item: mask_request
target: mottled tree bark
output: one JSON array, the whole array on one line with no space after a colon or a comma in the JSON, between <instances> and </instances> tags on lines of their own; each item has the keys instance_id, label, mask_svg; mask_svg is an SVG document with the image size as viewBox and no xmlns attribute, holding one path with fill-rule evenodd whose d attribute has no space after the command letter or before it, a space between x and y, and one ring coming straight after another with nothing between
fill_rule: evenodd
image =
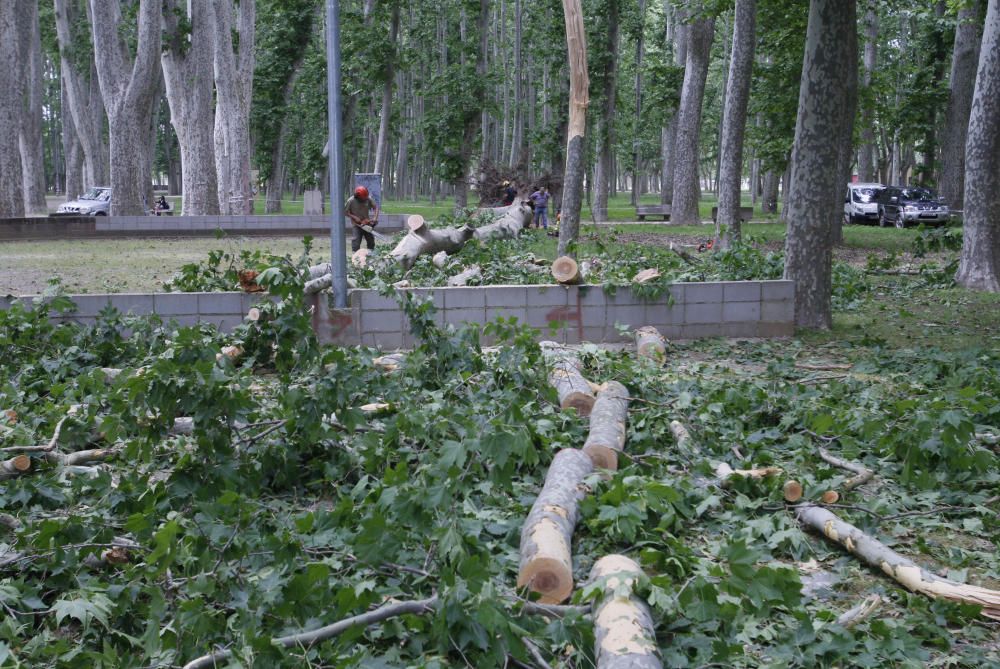
<instances>
[{"instance_id":1,"label":"mottled tree bark","mask_svg":"<svg viewBox=\"0 0 1000 669\"><path fill-rule=\"evenodd\" d=\"M840 139L838 144L837 179L841 193L850 181L854 159L854 147L853 138L858 98L857 31L852 29L845 37L848 43L845 47L846 86L842 101ZM831 244L841 244L843 240L843 223L842 208L838 206L835 212L831 212ZM840 202L840 196L836 202Z\"/></svg>"},{"instance_id":2,"label":"mottled tree bark","mask_svg":"<svg viewBox=\"0 0 1000 669\"><path fill-rule=\"evenodd\" d=\"M147 206L143 199L150 181L148 153L152 150L147 141L149 121L152 115L160 80L161 14L162 4L155 0L142 0L138 12L138 37L134 59L120 28L122 17L119 0L90 0L95 56L99 81L109 120L112 201L111 215L143 215Z\"/></svg>"},{"instance_id":3,"label":"mottled tree bark","mask_svg":"<svg viewBox=\"0 0 1000 669\"><path fill-rule=\"evenodd\" d=\"M716 239L721 238L722 229L727 228L731 239L739 239L741 234L740 205L740 191L743 163L743 148L754 53L756 18L756 0L736 0L731 59L726 90L726 102L723 116L719 152L720 158L718 208L716 227Z\"/></svg>"},{"instance_id":4,"label":"mottled tree bark","mask_svg":"<svg viewBox=\"0 0 1000 669\"><path fill-rule=\"evenodd\" d=\"M861 123L862 127L858 163L859 179L863 182L875 182L877 178L877 163L876 142L874 122L874 113L871 100L863 106ZM877 64L877 48L878 26L877 0L867 0L865 17L864 21L865 37L863 60L863 85L866 90L871 86L873 74Z\"/></svg>"},{"instance_id":5,"label":"mottled tree bark","mask_svg":"<svg viewBox=\"0 0 1000 669\"><path fill-rule=\"evenodd\" d=\"M21 159L18 140L22 107L21 95L23 83L20 64L17 18L21 3L7 0L0 2L0 59L4 63L0 70L0 114L0 217L18 217L24 214Z\"/></svg>"},{"instance_id":6,"label":"mottled tree bark","mask_svg":"<svg viewBox=\"0 0 1000 669\"><path fill-rule=\"evenodd\" d=\"M979 20L981 4L978 0L972 0L971 4L962 8L958 15L958 23L955 34L951 69L949 98L942 135L941 150L941 173L939 183L939 192L952 209L962 210L964 203L965 147L980 51L981 27Z\"/></svg>"},{"instance_id":7,"label":"mottled tree bark","mask_svg":"<svg viewBox=\"0 0 1000 669\"><path fill-rule=\"evenodd\" d=\"M770 170L764 174L761 198L761 209L763 213L778 214L778 208L779 176L774 170Z\"/></svg>"},{"instance_id":8,"label":"mottled tree bark","mask_svg":"<svg viewBox=\"0 0 1000 669\"><path fill-rule=\"evenodd\" d=\"M693 21L684 28L687 32L687 54L684 79L677 119L677 133L675 145L671 222L680 225L698 225L701 221L699 210L700 191L699 174L699 139L702 115L702 104L714 31L714 20L710 18L701 18Z\"/></svg>"},{"instance_id":9,"label":"mottled tree bark","mask_svg":"<svg viewBox=\"0 0 1000 669\"><path fill-rule=\"evenodd\" d=\"M42 122L43 72L41 42L37 1L31 0L26 2L22 0L19 15L20 61L24 76L23 106L18 143L21 156L25 210L28 215L47 215L44 149L42 134Z\"/></svg>"},{"instance_id":10,"label":"mottled tree bark","mask_svg":"<svg viewBox=\"0 0 1000 669\"><path fill-rule=\"evenodd\" d=\"M608 203L611 184L617 80L619 36L619 0L608 0L608 17L607 50L603 78L604 88L602 114L599 124L599 152L595 174L595 190L592 211L596 222L604 222L608 220Z\"/></svg>"},{"instance_id":11,"label":"mottled tree bark","mask_svg":"<svg viewBox=\"0 0 1000 669\"><path fill-rule=\"evenodd\" d=\"M575 256L576 241L578 237L582 202L583 179L585 170L585 155L586 113L589 102L589 81L587 69L586 37L580 0L563 0L563 4L570 71L570 84L566 158L563 184L562 217L559 229L558 256Z\"/></svg>"},{"instance_id":12,"label":"mottled tree bark","mask_svg":"<svg viewBox=\"0 0 1000 669\"><path fill-rule=\"evenodd\" d=\"M785 247L786 257L785 278L794 281L796 286L795 315L798 326L828 329L831 325L831 225L841 215L837 205L841 200L840 145L844 136L844 101L849 89L849 78L857 76L856 69L849 66L857 61L848 51L856 42L856 0L811 0L794 144L792 154L790 188L788 195L788 230Z\"/></svg>"},{"instance_id":13,"label":"mottled tree bark","mask_svg":"<svg viewBox=\"0 0 1000 669\"><path fill-rule=\"evenodd\" d=\"M646 5L646 0L638 0L638 10L640 18L636 43L635 58L635 117L632 178L631 201L632 206L637 206L643 189L642 184L640 130L642 114L642 72L644 52L644 36Z\"/></svg>"},{"instance_id":14,"label":"mottled tree bark","mask_svg":"<svg viewBox=\"0 0 1000 669\"><path fill-rule=\"evenodd\" d=\"M376 145L376 152L374 172L382 174L387 167L389 147L389 125L391 118L396 53L400 21L400 1L398 0L392 6L391 22L389 39L390 51L387 58L383 88L381 113L378 138ZM383 183L388 183L388 179L383 178Z\"/></svg>"},{"instance_id":15,"label":"mottled tree bark","mask_svg":"<svg viewBox=\"0 0 1000 669\"><path fill-rule=\"evenodd\" d=\"M84 155L83 148L77 133L72 114L68 110L68 98L65 86L65 77L64 74L61 78L61 87L62 131L63 152L65 159L65 170L64 195L67 201L74 199L77 195L83 192L84 184L83 176L84 172Z\"/></svg>"},{"instance_id":16,"label":"mottled tree bark","mask_svg":"<svg viewBox=\"0 0 1000 669\"><path fill-rule=\"evenodd\" d=\"M966 168L964 198L964 235L961 259L956 281L967 288L1000 293L1000 0L989 0L966 144Z\"/></svg>"},{"instance_id":17,"label":"mottled tree bark","mask_svg":"<svg viewBox=\"0 0 1000 669\"><path fill-rule=\"evenodd\" d=\"M468 206L468 176L470 171L473 149L476 145L476 139L481 130L482 114L478 111L470 110L466 115L463 131L463 139L460 157L462 168L461 174L452 182L455 189L455 208L456 212ZM488 52L488 25L490 13L490 0L480 0L480 9L477 22L477 34L479 42L477 53L476 68L477 78L481 83L486 75L486 71ZM485 91L482 85L476 91L477 99L476 107L481 107L485 99Z\"/></svg>"},{"instance_id":18,"label":"mottled tree bark","mask_svg":"<svg viewBox=\"0 0 1000 669\"><path fill-rule=\"evenodd\" d=\"M188 215L211 215L220 213L214 150L214 56L211 0L167 0L165 4L164 31L167 41L161 57L164 75L166 95L170 107L171 121L176 133L180 149L182 169L183 214ZM180 17L186 13L190 33L181 30Z\"/></svg>"},{"instance_id":19,"label":"mottled tree bark","mask_svg":"<svg viewBox=\"0 0 1000 669\"><path fill-rule=\"evenodd\" d=\"M217 101L214 128L214 139L218 197L220 212L225 215L238 215L252 213L249 118L255 60L254 52L255 34L255 2L241 1L236 8L232 0L210 0L213 11L214 75ZM234 35L238 38L238 43L234 43Z\"/></svg>"},{"instance_id":20,"label":"mottled tree bark","mask_svg":"<svg viewBox=\"0 0 1000 669\"><path fill-rule=\"evenodd\" d=\"M671 204L673 197L673 189L676 139L677 135L677 113L676 109L661 132L661 147L663 163L661 185L661 204ZM668 30L673 33L667 36L668 42L672 40L673 44L674 64L678 67L685 67L687 52L687 29L681 22L685 16L676 9L671 9L670 0L664 0L664 14L671 14L671 20L668 24Z\"/></svg>"}]
</instances>

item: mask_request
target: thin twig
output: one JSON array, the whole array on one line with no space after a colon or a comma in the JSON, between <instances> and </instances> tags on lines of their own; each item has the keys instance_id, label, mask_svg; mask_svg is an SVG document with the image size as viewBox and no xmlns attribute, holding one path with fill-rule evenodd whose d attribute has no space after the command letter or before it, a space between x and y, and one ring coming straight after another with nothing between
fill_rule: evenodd
<instances>
[{"instance_id":1,"label":"thin twig","mask_svg":"<svg viewBox=\"0 0 1000 669\"><path fill-rule=\"evenodd\" d=\"M856 474L857 475L844 483L843 488L847 492L857 487L866 483L874 477L874 472L860 464L847 461L832 455L824 447L819 447L818 451L821 459L831 465Z\"/></svg>"},{"instance_id":2,"label":"thin twig","mask_svg":"<svg viewBox=\"0 0 1000 669\"><path fill-rule=\"evenodd\" d=\"M532 641L523 637L522 641L534 659L542 669L552 669L551 665L546 662L539 649Z\"/></svg>"}]
</instances>

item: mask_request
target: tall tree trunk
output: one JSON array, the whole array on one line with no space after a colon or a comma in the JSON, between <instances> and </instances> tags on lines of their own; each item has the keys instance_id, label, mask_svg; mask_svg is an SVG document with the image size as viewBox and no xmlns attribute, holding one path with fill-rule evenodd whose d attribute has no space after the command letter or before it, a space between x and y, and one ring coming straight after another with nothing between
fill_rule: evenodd
<instances>
[{"instance_id":1,"label":"tall tree trunk","mask_svg":"<svg viewBox=\"0 0 1000 669\"><path fill-rule=\"evenodd\" d=\"M858 92L857 30L850 30L844 39L848 42L845 46L845 63L846 73L845 92L842 99L840 139L838 143L837 180L841 193L850 180L854 156L853 134L857 108ZM843 243L843 223L842 208L831 214L831 244L835 245ZM842 200L838 194L837 204Z\"/></svg>"},{"instance_id":2,"label":"tall tree trunk","mask_svg":"<svg viewBox=\"0 0 1000 669\"><path fill-rule=\"evenodd\" d=\"M387 166L389 135L389 124L391 119L393 90L395 71L395 60L400 20L400 0L396 0L392 5L391 23L389 39L390 50L387 56L385 75L385 81L383 86L381 116L377 144L374 172L382 174ZM383 176L383 182L387 181Z\"/></svg>"},{"instance_id":3,"label":"tall tree trunk","mask_svg":"<svg viewBox=\"0 0 1000 669\"><path fill-rule=\"evenodd\" d=\"M676 149L677 127L679 110L675 110L661 132L661 143L663 166L663 177L661 185L661 204L670 204L673 199L673 189L676 158ZM671 20L668 24L671 28L673 35L673 46L674 62L677 67L686 67L688 40L688 29L681 22L685 16L679 13L675 16L671 16ZM677 10L670 10L670 0L664 0L664 14L675 14Z\"/></svg>"},{"instance_id":4,"label":"tall tree trunk","mask_svg":"<svg viewBox=\"0 0 1000 669\"><path fill-rule=\"evenodd\" d=\"M969 124L965 161L966 167L964 205L964 235L961 259L956 281L967 288L1000 293L1000 0L989 0Z\"/></svg>"},{"instance_id":5,"label":"tall tree trunk","mask_svg":"<svg viewBox=\"0 0 1000 669\"><path fill-rule=\"evenodd\" d=\"M941 145L941 172L939 184L940 194L953 209L962 210L964 202L965 151L969 119L976 80L976 72L980 56L981 26L979 20L981 5L980 0L973 0L969 6L963 6L958 15L958 23L955 34L950 81L950 90Z\"/></svg>"},{"instance_id":6,"label":"tall tree trunk","mask_svg":"<svg viewBox=\"0 0 1000 669\"><path fill-rule=\"evenodd\" d=\"M83 176L84 153L72 116L68 109L68 98L65 87L65 75L61 79L62 138L63 146L63 153L65 157L65 171L64 194L66 201L74 199L83 192L84 185Z\"/></svg>"},{"instance_id":7,"label":"tall tree trunk","mask_svg":"<svg viewBox=\"0 0 1000 669\"><path fill-rule=\"evenodd\" d=\"M255 60L254 52L255 34L255 2L241 1L235 8L232 0L210 0L213 9L214 45L214 73L217 101L214 131L215 158L217 170L219 209L225 215L239 215L252 213L249 118ZM234 36L239 40L234 44Z\"/></svg>"},{"instance_id":8,"label":"tall tree trunk","mask_svg":"<svg viewBox=\"0 0 1000 669\"><path fill-rule=\"evenodd\" d=\"M778 214L778 202L779 180L780 175L773 170L770 170L764 174L761 202L762 200L761 209L763 213Z\"/></svg>"},{"instance_id":9,"label":"tall tree trunk","mask_svg":"<svg viewBox=\"0 0 1000 669\"><path fill-rule=\"evenodd\" d=\"M21 11L26 11L23 0L12 2L8 0L0 3L0 59L4 63L0 70L0 110L0 217L19 217L24 215L24 204L21 159L18 139L23 107L21 94L24 80L20 59L17 17Z\"/></svg>"},{"instance_id":10,"label":"tall tree trunk","mask_svg":"<svg viewBox=\"0 0 1000 669\"><path fill-rule=\"evenodd\" d=\"M214 150L214 64L212 0L189 0L186 4L181 0L167 0L165 5L164 30L167 42L162 53L162 62L167 100L170 107L171 119L180 147L182 170L183 211L185 215L217 215L220 210ZM186 16L186 30L181 29L180 16Z\"/></svg>"},{"instance_id":11,"label":"tall tree trunk","mask_svg":"<svg viewBox=\"0 0 1000 669\"><path fill-rule=\"evenodd\" d=\"M473 149L481 127L481 115L479 111L485 100L485 88L483 82L486 75L486 68L488 53L488 25L490 13L490 0L479 0L479 14L477 20L477 34L479 41L479 47L477 51L476 70L478 85L476 90L477 102L473 106L475 110L470 110L466 114L463 132L463 140L460 157L461 163L461 174L452 181L455 191L455 211L459 211L468 205L468 180Z\"/></svg>"},{"instance_id":12,"label":"tall tree trunk","mask_svg":"<svg viewBox=\"0 0 1000 669\"><path fill-rule=\"evenodd\" d=\"M861 122L862 128L861 145L859 153L858 166L859 179L863 182L874 182L878 178L877 169L876 144L873 103L869 100L863 105ZM877 48L878 26L877 0L867 0L864 23L865 33L865 39L863 61L864 71L863 86L866 91L871 87L873 74L877 66Z\"/></svg>"},{"instance_id":13,"label":"tall tree trunk","mask_svg":"<svg viewBox=\"0 0 1000 669\"><path fill-rule=\"evenodd\" d=\"M586 37L580 0L563 0L563 5L570 72L570 87L565 170L563 182L562 217L559 229L558 256L574 256L579 230L581 212L583 180L585 169L585 155L586 113L589 102L589 80L587 68L587 54Z\"/></svg>"},{"instance_id":14,"label":"tall tree trunk","mask_svg":"<svg viewBox=\"0 0 1000 669\"><path fill-rule=\"evenodd\" d=\"M608 14L606 23L608 27L603 77L604 81L604 92L598 139L599 151L595 174L595 189L592 210L595 222L604 222L608 220L608 203L612 177L612 165L617 82L619 35L619 0L608 0Z\"/></svg>"},{"instance_id":15,"label":"tall tree trunk","mask_svg":"<svg viewBox=\"0 0 1000 669\"><path fill-rule=\"evenodd\" d=\"M682 225L698 225L701 221L699 210L700 191L699 176L699 139L702 115L702 104L714 31L714 20L709 18L699 18L687 25L687 54L684 79L677 119L677 134L675 147L671 222Z\"/></svg>"},{"instance_id":16,"label":"tall tree trunk","mask_svg":"<svg viewBox=\"0 0 1000 669\"><path fill-rule=\"evenodd\" d=\"M741 222L739 217L741 182L743 163L743 148L754 53L756 18L756 0L736 0L731 60L726 88L726 101L723 115L719 156L719 166L718 211L715 236L720 239L722 227L728 228L731 238L739 239L741 232Z\"/></svg>"},{"instance_id":17,"label":"tall tree trunk","mask_svg":"<svg viewBox=\"0 0 1000 669\"><path fill-rule=\"evenodd\" d=\"M919 184L929 187L934 184L934 174L936 163L938 131L938 105L931 104L927 106L924 124L925 128L924 135L921 145L921 155L922 159L916 171L919 176L917 180ZM932 32L930 40L931 48L924 57L930 61L931 81L930 89L937 89L943 80L946 55L946 46L942 24L946 7L945 0L936 0L934 14L934 21L929 28Z\"/></svg>"},{"instance_id":18,"label":"tall tree trunk","mask_svg":"<svg viewBox=\"0 0 1000 669\"><path fill-rule=\"evenodd\" d=\"M149 120L152 115L160 80L161 2L153 0L142 0L138 12L138 37L134 60L120 29L122 15L119 0L90 0L95 56L100 87L109 118L111 181L112 194L111 215L141 215L145 213L144 196L149 185L148 154L152 149L147 144Z\"/></svg>"},{"instance_id":19,"label":"tall tree trunk","mask_svg":"<svg viewBox=\"0 0 1000 669\"><path fill-rule=\"evenodd\" d=\"M633 172L631 202L633 206L638 205L641 192L641 153L640 130L642 111L642 72L644 52L644 36L646 5L646 0L638 0L638 10L640 17L636 44L635 59L635 124L633 136Z\"/></svg>"},{"instance_id":20,"label":"tall tree trunk","mask_svg":"<svg viewBox=\"0 0 1000 669\"><path fill-rule=\"evenodd\" d=\"M38 9L38 1L22 1L22 8L19 14L20 57L25 81L22 112L18 144L21 156L25 210L28 215L47 215L44 147L42 134L43 112L43 69Z\"/></svg>"},{"instance_id":21,"label":"tall tree trunk","mask_svg":"<svg viewBox=\"0 0 1000 669\"><path fill-rule=\"evenodd\" d=\"M841 215L837 207L842 198L839 168L840 146L844 136L845 115L842 106L850 85L848 79L857 76L853 47L856 43L856 0L811 0L791 167L791 178L788 205L789 222L785 248L786 252L785 278L794 281L796 286L795 315L798 326L828 329L831 325L831 228L834 218Z\"/></svg>"}]
</instances>

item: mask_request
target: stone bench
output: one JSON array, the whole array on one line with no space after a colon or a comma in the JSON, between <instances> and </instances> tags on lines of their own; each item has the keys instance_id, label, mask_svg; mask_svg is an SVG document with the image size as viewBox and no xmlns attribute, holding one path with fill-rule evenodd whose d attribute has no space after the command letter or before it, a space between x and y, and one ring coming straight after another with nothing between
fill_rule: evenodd
<instances>
[{"instance_id":1,"label":"stone bench","mask_svg":"<svg viewBox=\"0 0 1000 669\"><path fill-rule=\"evenodd\" d=\"M639 221L644 221L647 216L662 216L664 221L668 221L670 219L671 211L671 204L665 204L663 205L644 205L636 207L636 216Z\"/></svg>"}]
</instances>

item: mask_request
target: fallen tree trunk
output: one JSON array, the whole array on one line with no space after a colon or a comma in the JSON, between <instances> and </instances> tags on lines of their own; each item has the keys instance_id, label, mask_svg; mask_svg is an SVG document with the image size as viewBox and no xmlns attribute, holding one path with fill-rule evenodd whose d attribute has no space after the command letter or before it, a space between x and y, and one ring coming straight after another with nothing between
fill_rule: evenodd
<instances>
[{"instance_id":1,"label":"fallen tree trunk","mask_svg":"<svg viewBox=\"0 0 1000 669\"><path fill-rule=\"evenodd\" d=\"M31 467L31 461L28 456L23 454L0 462L0 480L7 480L16 478L30 471Z\"/></svg>"},{"instance_id":2,"label":"fallen tree trunk","mask_svg":"<svg viewBox=\"0 0 1000 669\"><path fill-rule=\"evenodd\" d=\"M655 637L655 629L650 611L644 600L633 592L642 574L641 568L633 560L621 555L610 555L598 560L591 572L591 583L604 579L602 596L595 601L593 611L596 665L596 669L663 669Z\"/></svg>"},{"instance_id":3,"label":"fallen tree trunk","mask_svg":"<svg viewBox=\"0 0 1000 669\"><path fill-rule=\"evenodd\" d=\"M520 233L531 223L533 212L531 207L524 203L520 203L508 207L491 210L498 214L498 219L493 223L482 226L476 229L474 235L475 239L486 240L496 238L506 239L519 237Z\"/></svg>"},{"instance_id":4,"label":"fallen tree trunk","mask_svg":"<svg viewBox=\"0 0 1000 669\"><path fill-rule=\"evenodd\" d=\"M558 604L569 597L573 588L573 576L571 546L573 532L579 515L578 504L586 494L584 480L593 470L593 464L589 456L577 449L563 449L557 453L547 473L543 489L534 503L522 529L520 545L520 563L517 585L539 593L543 604Z\"/></svg>"},{"instance_id":5,"label":"fallen tree trunk","mask_svg":"<svg viewBox=\"0 0 1000 669\"><path fill-rule=\"evenodd\" d=\"M474 236L475 229L467 225L460 228L450 228L434 230L428 226L422 216L414 215L407 220L408 233L398 244L390 254L400 265L405 270L409 270L421 255L437 253L443 251L449 255L456 253Z\"/></svg>"},{"instance_id":6,"label":"fallen tree trunk","mask_svg":"<svg viewBox=\"0 0 1000 669\"><path fill-rule=\"evenodd\" d=\"M591 459L595 467L612 470L617 470L618 456L624 449L626 437L626 425L629 395L627 390L620 382L610 381L598 393L590 415L590 430L583 450Z\"/></svg>"},{"instance_id":7,"label":"fallen tree trunk","mask_svg":"<svg viewBox=\"0 0 1000 669\"><path fill-rule=\"evenodd\" d=\"M645 358L659 362L663 362L666 354L666 340L655 327L648 326L638 328L635 332L635 336L637 352L640 357Z\"/></svg>"},{"instance_id":8,"label":"fallen tree trunk","mask_svg":"<svg viewBox=\"0 0 1000 669\"><path fill-rule=\"evenodd\" d=\"M578 264L574 259L568 256L561 256L552 263L551 271L552 275L556 282L562 285L576 285L585 282L585 277Z\"/></svg>"},{"instance_id":9,"label":"fallen tree trunk","mask_svg":"<svg viewBox=\"0 0 1000 669\"><path fill-rule=\"evenodd\" d=\"M870 566L880 569L886 574L911 591L932 597L981 606L983 616L1000 621L1000 591L954 582L931 573L854 526L842 520L827 509L809 504L802 504L796 510L798 520L804 525L822 534L827 538L838 544Z\"/></svg>"},{"instance_id":10,"label":"fallen tree trunk","mask_svg":"<svg viewBox=\"0 0 1000 669\"><path fill-rule=\"evenodd\" d=\"M549 382L556 390L559 398L560 406L563 410L575 408L580 416L585 417L589 416L596 400L590 384L583 375L579 361L574 354L564 349L560 349L554 342L541 342L543 353L550 365Z\"/></svg>"},{"instance_id":11,"label":"fallen tree trunk","mask_svg":"<svg viewBox=\"0 0 1000 669\"><path fill-rule=\"evenodd\" d=\"M403 353L394 353L374 358L372 361L375 366L382 370L390 372L398 370L406 360L407 354Z\"/></svg>"},{"instance_id":12,"label":"fallen tree trunk","mask_svg":"<svg viewBox=\"0 0 1000 669\"><path fill-rule=\"evenodd\" d=\"M447 285L453 287L466 286L470 280L482 278L482 272L479 265L473 265L458 274L451 277L447 280Z\"/></svg>"}]
</instances>

